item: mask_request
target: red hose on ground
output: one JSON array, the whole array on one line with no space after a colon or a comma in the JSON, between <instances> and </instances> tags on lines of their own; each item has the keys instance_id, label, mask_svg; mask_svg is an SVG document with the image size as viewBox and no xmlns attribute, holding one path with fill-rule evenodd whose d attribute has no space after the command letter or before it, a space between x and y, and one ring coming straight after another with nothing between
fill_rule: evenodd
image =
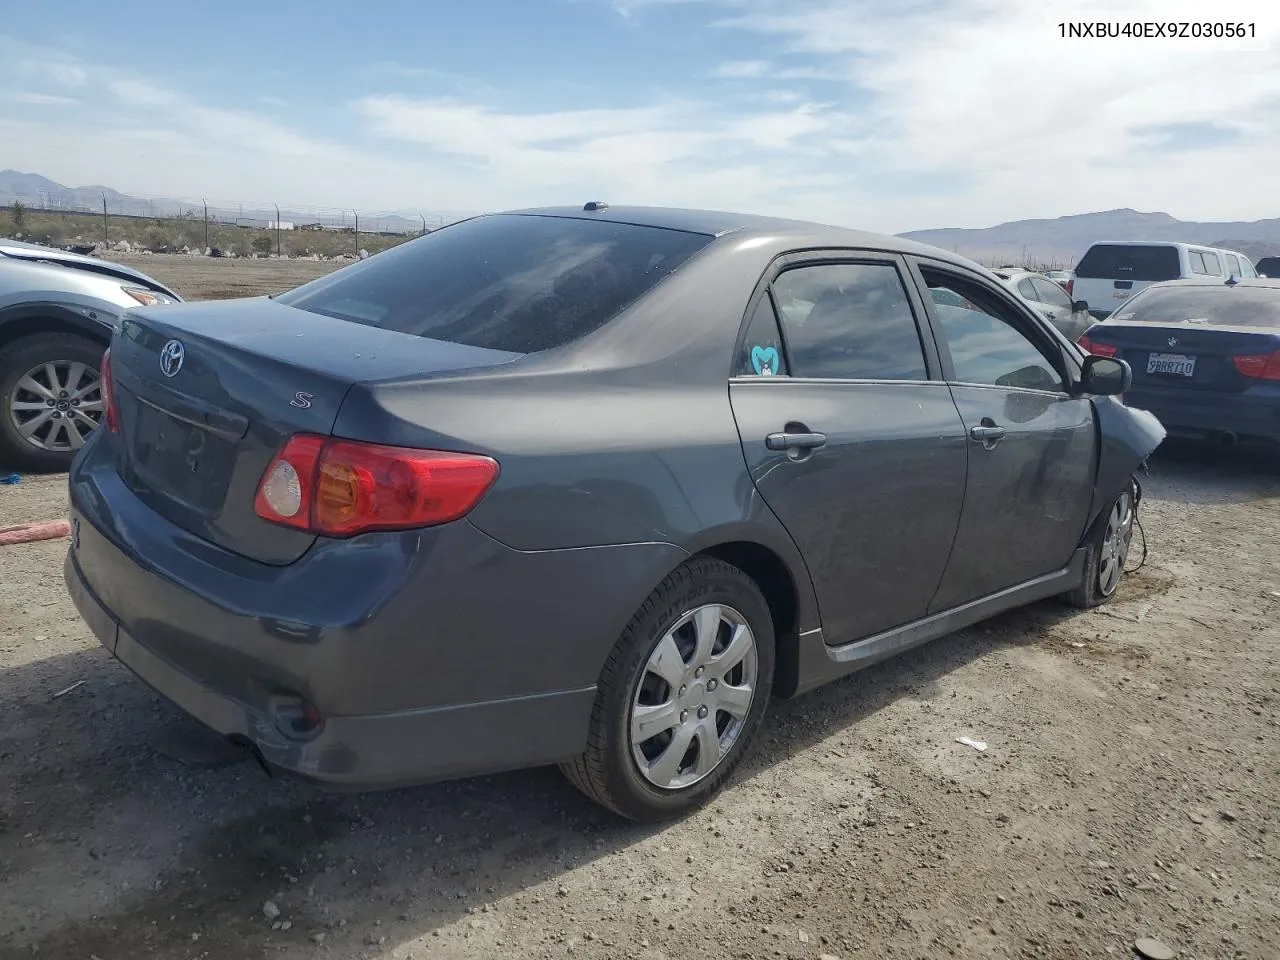
<instances>
[{"instance_id":1,"label":"red hose on ground","mask_svg":"<svg viewBox=\"0 0 1280 960\"><path fill-rule=\"evenodd\" d=\"M66 537L70 535L70 524L66 519L38 522L5 527L0 527L0 546Z\"/></svg>"}]
</instances>

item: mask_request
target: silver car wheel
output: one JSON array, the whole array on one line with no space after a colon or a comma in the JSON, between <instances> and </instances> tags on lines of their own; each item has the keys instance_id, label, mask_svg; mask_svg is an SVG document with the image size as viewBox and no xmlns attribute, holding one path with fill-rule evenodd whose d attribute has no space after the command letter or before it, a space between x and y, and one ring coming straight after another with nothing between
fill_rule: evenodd
<instances>
[{"instance_id":1,"label":"silver car wheel","mask_svg":"<svg viewBox=\"0 0 1280 960\"><path fill-rule=\"evenodd\" d=\"M758 658L755 636L741 613L725 604L706 604L682 615L655 646L640 677L631 708L628 727L632 756L642 776L654 787L677 791L695 785L711 774L737 743L757 692Z\"/></svg>"},{"instance_id":2,"label":"silver car wheel","mask_svg":"<svg viewBox=\"0 0 1280 960\"><path fill-rule=\"evenodd\" d=\"M7 413L20 436L37 449L62 453L79 449L101 420L103 411L100 372L96 369L79 361L49 361L32 368L20 378L7 399Z\"/></svg>"},{"instance_id":3,"label":"silver car wheel","mask_svg":"<svg viewBox=\"0 0 1280 960\"><path fill-rule=\"evenodd\" d=\"M1099 567L1099 590L1105 596L1110 596L1117 588L1124 572L1132 536L1134 519L1132 494L1127 491L1114 504L1109 516L1101 547Z\"/></svg>"}]
</instances>

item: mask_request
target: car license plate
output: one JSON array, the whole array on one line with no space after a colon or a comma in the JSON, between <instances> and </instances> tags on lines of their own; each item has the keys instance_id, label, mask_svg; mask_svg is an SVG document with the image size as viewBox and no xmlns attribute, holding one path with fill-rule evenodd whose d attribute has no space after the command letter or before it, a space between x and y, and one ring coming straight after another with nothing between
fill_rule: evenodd
<instances>
[{"instance_id":1,"label":"car license plate","mask_svg":"<svg viewBox=\"0 0 1280 960\"><path fill-rule=\"evenodd\" d=\"M1149 355L1147 370L1147 374L1154 374L1171 375L1190 378L1194 373L1196 357L1177 354L1162 354L1154 353Z\"/></svg>"}]
</instances>

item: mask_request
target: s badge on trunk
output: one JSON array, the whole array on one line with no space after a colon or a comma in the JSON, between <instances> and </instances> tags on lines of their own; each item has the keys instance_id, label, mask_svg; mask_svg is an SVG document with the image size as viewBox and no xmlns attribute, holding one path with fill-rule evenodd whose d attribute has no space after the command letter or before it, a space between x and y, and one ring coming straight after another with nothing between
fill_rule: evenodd
<instances>
[{"instance_id":1,"label":"s badge on trunk","mask_svg":"<svg viewBox=\"0 0 1280 960\"><path fill-rule=\"evenodd\" d=\"M183 345L179 340L171 339L162 348L159 355L160 368L166 378L171 378L177 375L181 369L185 358L185 350Z\"/></svg>"}]
</instances>

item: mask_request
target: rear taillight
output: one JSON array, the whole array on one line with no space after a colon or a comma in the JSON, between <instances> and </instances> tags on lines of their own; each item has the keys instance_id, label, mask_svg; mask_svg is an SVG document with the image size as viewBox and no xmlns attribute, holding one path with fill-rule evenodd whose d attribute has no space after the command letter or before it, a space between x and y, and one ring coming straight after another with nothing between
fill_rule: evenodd
<instances>
[{"instance_id":1,"label":"rear taillight","mask_svg":"<svg viewBox=\"0 0 1280 960\"><path fill-rule=\"evenodd\" d=\"M1236 368L1242 375L1252 379L1256 379L1272 381L1280 381L1280 349L1269 354L1233 356L1232 360Z\"/></svg>"},{"instance_id":2,"label":"rear taillight","mask_svg":"<svg viewBox=\"0 0 1280 960\"><path fill-rule=\"evenodd\" d=\"M114 390L114 386L111 369L110 347L103 354L100 369L100 389L102 409L102 422L110 432L119 433L119 417Z\"/></svg>"},{"instance_id":3,"label":"rear taillight","mask_svg":"<svg viewBox=\"0 0 1280 960\"><path fill-rule=\"evenodd\" d=\"M1109 357L1115 357L1118 352L1118 347L1110 344L1101 343L1090 339L1087 335L1082 335L1078 341L1078 345L1087 353L1100 356Z\"/></svg>"},{"instance_id":4,"label":"rear taillight","mask_svg":"<svg viewBox=\"0 0 1280 960\"><path fill-rule=\"evenodd\" d=\"M437 525L459 519L471 510L498 477L498 462L482 455L380 445L299 434L290 440L265 471L255 498L255 513L268 521L326 536L346 537L367 531L409 529Z\"/></svg>"}]
</instances>

